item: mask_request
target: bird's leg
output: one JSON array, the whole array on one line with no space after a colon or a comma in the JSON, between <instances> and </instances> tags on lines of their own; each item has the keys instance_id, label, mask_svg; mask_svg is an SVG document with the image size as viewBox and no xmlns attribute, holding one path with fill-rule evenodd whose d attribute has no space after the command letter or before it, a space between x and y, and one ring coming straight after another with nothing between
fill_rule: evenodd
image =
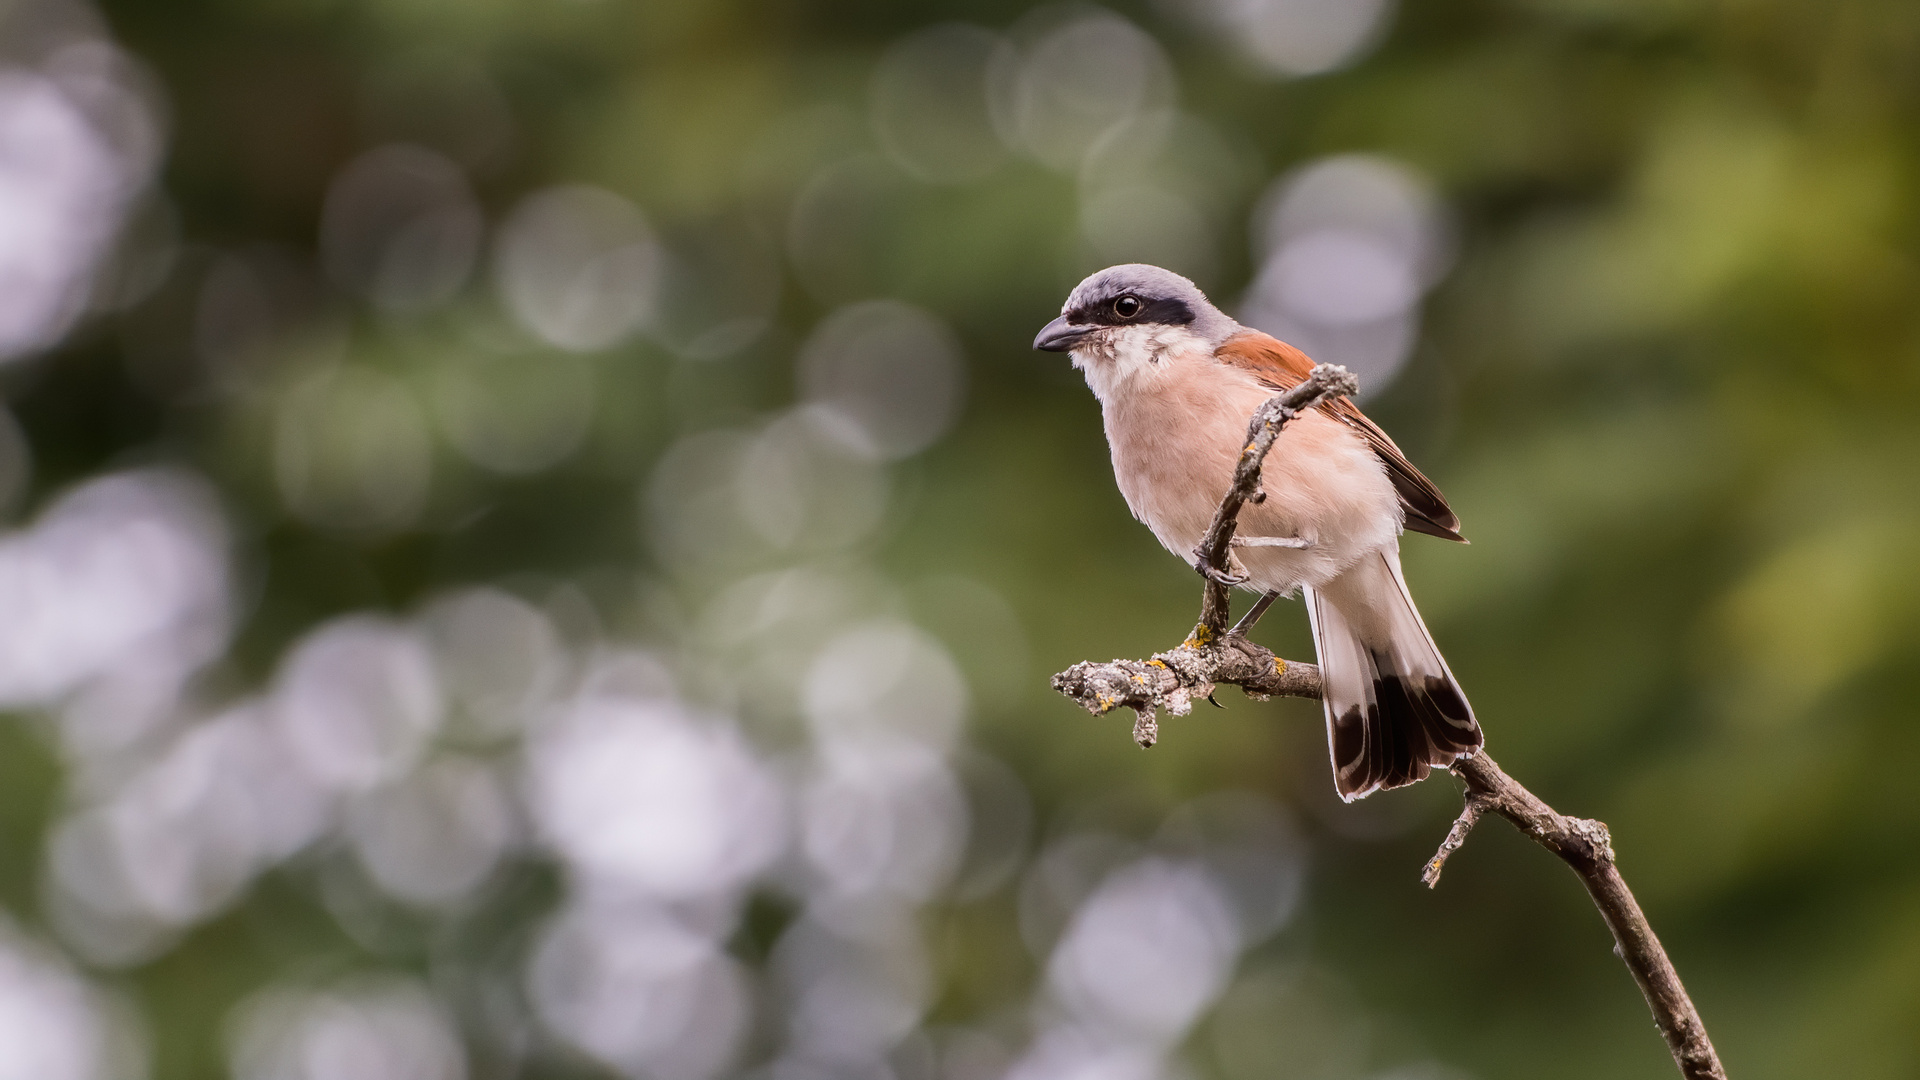
<instances>
[{"instance_id":1,"label":"bird's leg","mask_svg":"<svg viewBox=\"0 0 1920 1080\"><path fill-rule=\"evenodd\" d=\"M1243 636L1252 629L1266 611L1282 594L1278 591L1268 591L1240 618L1228 632L1228 636Z\"/></svg>"},{"instance_id":2,"label":"bird's leg","mask_svg":"<svg viewBox=\"0 0 1920 1080\"><path fill-rule=\"evenodd\" d=\"M1311 547L1311 542L1305 538L1295 537L1252 537L1235 535L1230 542L1233 547L1272 547L1303 550Z\"/></svg>"}]
</instances>

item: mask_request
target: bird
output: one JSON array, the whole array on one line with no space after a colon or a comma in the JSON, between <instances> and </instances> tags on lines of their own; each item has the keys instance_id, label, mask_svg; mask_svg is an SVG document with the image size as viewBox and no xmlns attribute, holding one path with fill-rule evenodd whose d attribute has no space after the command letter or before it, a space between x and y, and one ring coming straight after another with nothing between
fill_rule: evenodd
<instances>
[{"instance_id":1,"label":"bird","mask_svg":"<svg viewBox=\"0 0 1920 1080\"><path fill-rule=\"evenodd\" d=\"M1398 543L1404 529L1464 543L1459 520L1436 485L1413 465L1385 432L1342 396L1305 411L1283 428L1262 468L1262 500L1244 505L1230 573L1263 596L1231 633L1244 633L1277 597L1299 594L1308 613L1323 681L1323 703L1336 791L1347 803L1381 790L1407 786L1478 752L1485 738L1467 700L1414 605L1402 572ZM1314 363L1298 349L1226 315L1189 279L1156 266L1124 263L1083 279L1032 343L1037 350L1068 353L1100 403L1116 481L1129 509L1167 549L1198 568L1197 548L1232 478L1252 413L1268 398L1305 380Z\"/></svg>"}]
</instances>

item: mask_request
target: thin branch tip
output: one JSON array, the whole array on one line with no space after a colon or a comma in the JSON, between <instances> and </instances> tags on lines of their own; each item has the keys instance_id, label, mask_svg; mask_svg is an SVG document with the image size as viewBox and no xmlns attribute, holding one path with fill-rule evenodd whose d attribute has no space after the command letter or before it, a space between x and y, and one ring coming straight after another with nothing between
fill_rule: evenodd
<instances>
[{"instance_id":1,"label":"thin branch tip","mask_svg":"<svg viewBox=\"0 0 1920 1080\"><path fill-rule=\"evenodd\" d=\"M1468 791L1463 797L1463 809L1435 854L1424 867L1421 874L1421 880L1430 890L1436 888L1448 859L1464 845L1468 835L1477 823L1483 811L1483 802Z\"/></svg>"},{"instance_id":2,"label":"thin branch tip","mask_svg":"<svg viewBox=\"0 0 1920 1080\"><path fill-rule=\"evenodd\" d=\"M1136 717L1133 732L1133 740L1143 749L1149 749L1158 742L1158 724L1155 709L1142 707L1135 709Z\"/></svg>"},{"instance_id":3,"label":"thin branch tip","mask_svg":"<svg viewBox=\"0 0 1920 1080\"><path fill-rule=\"evenodd\" d=\"M1306 381L1315 382L1325 387L1328 393L1343 396L1351 396L1358 393L1359 387L1358 377L1342 365L1332 364L1319 364L1312 369Z\"/></svg>"}]
</instances>

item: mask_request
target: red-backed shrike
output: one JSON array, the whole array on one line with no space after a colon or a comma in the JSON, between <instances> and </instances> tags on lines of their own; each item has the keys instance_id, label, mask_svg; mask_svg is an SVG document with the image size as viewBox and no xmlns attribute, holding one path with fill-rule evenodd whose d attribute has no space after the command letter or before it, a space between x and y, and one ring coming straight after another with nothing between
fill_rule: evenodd
<instances>
[{"instance_id":1,"label":"red-backed shrike","mask_svg":"<svg viewBox=\"0 0 1920 1080\"><path fill-rule=\"evenodd\" d=\"M1462 542L1458 521L1435 485L1411 464L1386 434L1343 397L1302 414L1282 431L1262 469L1263 501L1241 510L1235 572L1267 597L1303 592L1323 676L1323 696L1336 789L1348 801L1411 783L1478 750L1484 740L1473 713L1410 598L1402 573L1397 544L1403 528ZM1035 349L1069 353L1101 404L1118 486L1132 511L1169 550L1194 565L1197 547L1229 485L1252 412L1269 397L1304 380L1313 364L1301 351L1223 314L1190 280L1158 267L1129 263L1085 278L1034 342Z\"/></svg>"}]
</instances>

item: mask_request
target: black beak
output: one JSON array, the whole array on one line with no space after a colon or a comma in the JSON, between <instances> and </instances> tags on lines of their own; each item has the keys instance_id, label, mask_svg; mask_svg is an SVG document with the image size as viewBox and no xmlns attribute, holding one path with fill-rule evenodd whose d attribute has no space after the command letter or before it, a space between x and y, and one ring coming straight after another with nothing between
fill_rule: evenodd
<instances>
[{"instance_id":1,"label":"black beak","mask_svg":"<svg viewBox=\"0 0 1920 1080\"><path fill-rule=\"evenodd\" d=\"M1033 346L1035 350L1054 352L1069 352L1075 344L1095 328L1087 325L1071 325L1066 316L1062 315L1049 322L1039 333L1034 340Z\"/></svg>"}]
</instances>

